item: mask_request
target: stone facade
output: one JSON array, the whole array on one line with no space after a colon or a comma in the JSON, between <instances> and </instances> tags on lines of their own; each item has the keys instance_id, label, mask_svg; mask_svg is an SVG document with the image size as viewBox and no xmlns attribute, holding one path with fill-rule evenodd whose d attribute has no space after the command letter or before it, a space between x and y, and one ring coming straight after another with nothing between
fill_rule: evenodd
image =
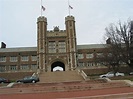
<instances>
[{"instance_id":1,"label":"stone facade","mask_svg":"<svg viewBox=\"0 0 133 99\"><path fill-rule=\"evenodd\" d=\"M49 72L53 71L54 68L58 66L62 68L65 71L71 71L76 69L85 68L90 68L99 67L97 68L103 67L101 64L102 60L100 60L100 64L98 58L98 57L103 55L105 53L104 49L106 49L108 45L109 41L107 44L95 44L81 45L77 45L76 36L75 22L75 18L73 16L69 16L65 17L65 30L60 30L58 26L55 26L53 30L47 30L47 26L48 22L47 23L47 18L43 16L39 16L37 20L37 47L29 47L13 48L9 48L1 47L0 50L0 72L9 72L28 71L35 71L39 70L42 72ZM133 36L132 27L131 30L131 48L133 48ZM133 57L131 61L132 63L133 61Z\"/></svg>"},{"instance_id":2,"label":"stone facade","mask_svg":"<svg viewBox=\"0 0 133 99\"><path fill-rule=\"evenodd\" d=\"M23 47L25 48L1 48L0 51L0 72L5 72L5 71L9 72L28 71L36 71L38 67L37 66L37 57L36 55L37 51L36 47L25 47L27 48Z\"/></svg>"},{"instance_id":3,"label":"stone facade","mask_svg":"<svg viewBox=\"0 0 133 99\"><path fill-rule=\"evenodd\" d=\"M65 19L66 30L60 30L58 26L54 27L54 30L50 31L47 30L47 18L43 17L39 17L37 23L38 31L37 35L38 33L37 42L38 40L37 49L38 63L37 61L40 70L43 71L52 71L54 67L58 66L58 65L62 67L63 69L67 71L68 70L73 70L77 67L76 50L77 52L76 43L76 39L75 24L75 20L73 16L67 16Z\"/></svg>"}]
</instances>

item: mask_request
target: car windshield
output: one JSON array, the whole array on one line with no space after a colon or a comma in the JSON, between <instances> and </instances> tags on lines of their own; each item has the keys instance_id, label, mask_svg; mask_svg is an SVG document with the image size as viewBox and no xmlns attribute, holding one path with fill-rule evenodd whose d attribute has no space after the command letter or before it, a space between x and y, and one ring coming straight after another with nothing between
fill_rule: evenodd
<instances>
[{"instance_id":1,"label":"car windshield","mask_svg":"<svg viewBox=\"0 0 133 99\"><path fill-rule=\"evenodd\" d=\"M0 78L0 80L6 80L4 78Z\"/></svg>"},{"instance_id":2,"label":"car windshield","mask_svg":"<svg viewBox=\"0 0 133 99\"><path fill-rule=\"evenodd\" d=\"M112 72L108 72L108 74L114 74L114 72L110 71Z\"/></svg>"},{"instance_id":3,"label":"car windshield","mask_svg":"<svg viewBox=\"0 0 133 99\"><path fill-rule=\"evenodd\" d=\"M36 79L36 77L34 76L28 76L24 78L24 80L29 79Z\"/></svg>"},{"instance_id":4,"label":"car windshield","mask_svg":"<svg viewBox=\"0 0 133 99\"><path fill-rule=\"evenodd\" d=\"M30 79L31 77L32 76L28 76L23 79Z\"/></svg>"}]
</instances>

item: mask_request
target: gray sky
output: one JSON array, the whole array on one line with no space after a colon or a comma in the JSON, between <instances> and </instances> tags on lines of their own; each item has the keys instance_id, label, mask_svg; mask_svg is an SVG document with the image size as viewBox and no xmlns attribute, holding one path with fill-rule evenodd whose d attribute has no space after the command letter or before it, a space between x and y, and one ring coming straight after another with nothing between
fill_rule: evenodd
<instances>
[{"instance_id":1,"label":"gray sky","mask_svg":"<svg viewBox=\"0 0 133 99\"><path fill-rule=\"evenodd\" d=\"M71 11L71 15L75 16L76 24L77 44L88 44L103 43L103 37L105 33L105 27L106 27L111 23L116 23L120 20L123 22L128 20L129 19L133 20L133 0L69 0L70 4L73 8ZM7 47L29 47L36 46L37 44L37 25L36 23L37 19L41 14L41 9L40 11L41 5L41 0L0 0L0 42L4 41L7 45ZM43 13L43 15L47 17L48 25L48 30L53 30L54 25L55 26L59 26L63 31L65 28L65 17L69 14L68 9L68 0L42 0L43 4L43 5L46 9Z\"/></svg>"}]
</instances>

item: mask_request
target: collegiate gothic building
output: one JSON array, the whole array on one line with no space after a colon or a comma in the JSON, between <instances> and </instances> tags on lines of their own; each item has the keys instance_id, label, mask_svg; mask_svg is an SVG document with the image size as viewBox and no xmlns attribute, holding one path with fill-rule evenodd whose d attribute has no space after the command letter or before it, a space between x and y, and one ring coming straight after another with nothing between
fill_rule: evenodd
<instances>
[{"instance_id":1,"label":"collegiate gothic building","mask_svg":"<svg viewBox=\"0 0 133 99\"><path fill-rule=\"evenodd\" d=\"M100 62L99 64L99 60L96 60L98 57L103 55L104 51L108 44L101 44L81 45L77 45L76 36L75 23L75 19L73 16L69 16L65 17L65 30L60 30L58 26L55 26L53 30L47 30L47 18L43 16L40 16L37 20L37 47L31 47L11 48L6 48L6 46L3 42L0 50L0 72L10 72L29 71L35 71L39 70L42 72L51 72L56 67L60 67L65 71L69 71L82 68L97 67L103 66L101 64ZM133 34L132 33L131 39L133 38Z\"/></svg>"},{"instance_id":2,"label":"collegiate gothic building","mask_svg":"<svg viewBox=\"0 0 133 99\"><path fill-rule=\"evenodd\" d=\"M54 27L54 30L50 31L47 30L47 18L43 17L39 17L38 19L37 26L38 29L37 34L38 34L37 41L38 42L37 46L37 50L38 62L37 62L40 70L47 71L52 71L54 67L59 66L60 66L64 69L62 70L72 70L76 68L77 66L77 46L76 39L75 24L75 20L73 16L68 16L65 18L65 22L66 30L60 30L58 26Z\"/></svg>"}]
</instances>

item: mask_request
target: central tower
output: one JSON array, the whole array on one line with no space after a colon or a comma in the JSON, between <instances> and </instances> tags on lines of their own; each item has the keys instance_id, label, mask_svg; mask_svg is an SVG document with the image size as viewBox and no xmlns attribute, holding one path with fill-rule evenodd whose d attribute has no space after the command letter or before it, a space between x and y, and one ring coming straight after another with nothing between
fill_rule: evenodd
<instances>
[{"instance_id":1,"label":"central tower","mask_svg":"<svg viewBox=\"0 0 133 99\"><path fill-rule=\"evenodd\" d=\"M46 72L49 71L54 71L52 70L56 67L62 67L64 71L72 70L76 69L77 65L77 46L76 36L75 25L75 20L73 16L69 16L65 17L65 20L66 30L60 30L58 26L55 26L53 30L47 30L47 18L43 16L42 16L37 19L37 51L38 61L37 59L38 68L42 71Z\"/></svg>"}]
</instances>

